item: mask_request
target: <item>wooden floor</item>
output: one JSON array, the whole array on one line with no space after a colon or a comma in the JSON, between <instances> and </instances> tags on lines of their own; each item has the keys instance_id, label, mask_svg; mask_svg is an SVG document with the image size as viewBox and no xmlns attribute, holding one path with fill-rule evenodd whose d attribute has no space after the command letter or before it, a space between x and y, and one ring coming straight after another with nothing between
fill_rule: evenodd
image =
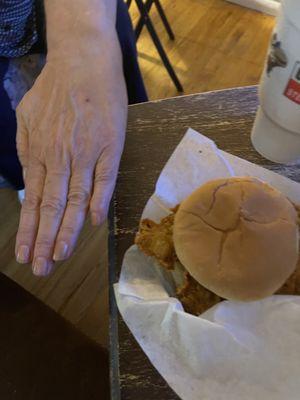
<instances>
[{"instance_id":1,"label":"wooden floor","mask_svg":"<svg viewBox=\"0 0 300 400\"><path fill-rule=\"evenodd\" d=\"M153 10L153 20L167 52L185 89L185 94L237 86L256 84L261 73L270 35L274 22L274 18L219 0L161 0L176 36L176 42L169 41L155 10ZM15 192L7 189L0 189L0 270L20 284L77 326L81 331L106 346L108 339L107 261L106 229L94 229L87 223L81 236L76 253L70 261L60 264L49 278L37 278L33 276L28 266L19 266L14 259L14 243L20 208ZM173 96L177 93L162 64L146 31L144 30L138 44L139 58L150 99L155 99ZM132 18L136 23L137 17L136 10L133 5L131 9Z\"/></svg>"},{"instance_id":2,"label":"wooden floor","mask_svg":"<svg viewBox=\"0 0 300 400\"><path fill-rule=\"evenodd\" d=\"M188 94L219 89L257 84L261 75L270 37L274 24L274 17L263 14L220 0L160 0L176 37L174 42L169 39L160 19L155 7L151 11L151 18L173 66L184 88L184 94ZM174 96L178 94L161 61L147 30L144 28L138 43L139 60L149 96L151 100ZM130 12L135 26L139 15L133 0Z\"/></svg>"},{"instance_id":3,"label":"wooden floor","mask_svg":"<svg viewBox=\"0 0 300 400\"><path fill-rule=\"evenodd\" d=\"M9 189L0 189L0 255L0 270L36 296L71 322L87 335L102 345L106 346L108 342L108 310L107 257L107 233L106 226L100 229L91 226L88 220L85 225L74 255L66 262L59 263L49 278L39 278L33 275L29 265L21 265L16 262L14 254L15 236L17 231L20 207L16 192Z\"/></svg>"}]
</instances>

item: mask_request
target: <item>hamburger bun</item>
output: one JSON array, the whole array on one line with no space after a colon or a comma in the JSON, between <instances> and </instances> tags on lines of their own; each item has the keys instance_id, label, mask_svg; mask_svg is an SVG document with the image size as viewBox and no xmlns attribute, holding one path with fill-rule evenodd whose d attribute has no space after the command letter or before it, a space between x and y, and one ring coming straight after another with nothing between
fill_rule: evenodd
<instances>
[{"instance_id":1,"label":"hamburger bun","mask_svg":"<svg viewBox=\"0 0 300 400\"><path fill-rule=\"evenodd\" d=\"M213 180L203 185L182 202L175 216L173 238L176 253L180 261L193 278L206 288L221 297L226 299L242 301L258 300L273 294L278 290L295 270L298 259L299 231L296 210L292 203L281 193L276 189L254 178L246 177Z\"/></svg>"}]
</instances>

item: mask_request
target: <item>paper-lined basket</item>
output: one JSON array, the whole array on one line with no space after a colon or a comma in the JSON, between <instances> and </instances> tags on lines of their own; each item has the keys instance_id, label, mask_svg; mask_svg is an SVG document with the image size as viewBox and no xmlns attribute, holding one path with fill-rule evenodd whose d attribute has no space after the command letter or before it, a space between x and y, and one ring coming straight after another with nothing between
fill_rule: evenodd
<instances>
[{"instance_id":1,"label":"paper-lined basket","mask_svg":"<svg viewBox=\"0 0 300 400\"><path fill-rule=\"evenodd\" d=\"M141 253L136 246L132 246L125 255L119 283L114 286L118 306L123 318L138 342L156 368L177 394L185 400L298 400L300 396L300 296L274 296L261 301L249 303L241 303L225 301L217 305L198 317L185 313L179 301L171 296L172 290L170 283L162 271L151 258ZM189 129L164 168L157 182L155 192L148 202L142 216L158 221L169 213L169 209L178 204L196 188L211 179L232 176L253 176L269 183L285 194L295 203L300 205L300 184L220 150L216 146L211 140L193 130Z\"/></svg>"}]
</instances>

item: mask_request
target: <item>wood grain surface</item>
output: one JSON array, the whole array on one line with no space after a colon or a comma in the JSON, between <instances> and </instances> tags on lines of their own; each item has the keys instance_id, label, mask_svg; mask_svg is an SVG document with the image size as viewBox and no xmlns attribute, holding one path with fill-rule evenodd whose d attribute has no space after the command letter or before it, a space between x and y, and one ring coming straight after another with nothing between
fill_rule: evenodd
<instances>
[{"instance_id":1,"label":"wood grain surface","mask_svg":"<svg viewBox=\"0 0 300 400\"><path fill-rule=\"evenodd\" d=\"M122 160L116 193L115 206L115 235L116 257L115 262L111 266L119 273L125 251L132 245L142 211L148 199L154 190L155 183L162 168L180 141L188 127L192 127L215 141L219 148L288 177L300 183L300 166L286 166L272 163L262 158L253 148L250 141L250 134L258 104L257 91L256 86L229 90L212 92L137 105L130 107L126 146ZM123 322L122 318L118 317L118 326L113 325L116 314L112 308L112 326L116 340L112 341L112 352L114 356L112 367L112 376L114 384L114 393L113 400L121 399L126 400L172 400L178 398L155 370Z\"/></svg>"},{"instance_id":2,"label":"wood grain surface","mask_svg":"<svg viewBox=\"0 0 300 400\"><path fill-rule=\"evenodd\" d=\"M91 226L90 221L86 222L80 236L74 255L67 261L58 263L53 273L47 278L33 276L30 265L19 265L15 259L15 238L18 227L20 211L20 205L16 192L10 189L0 189L0 255L0 271L15 281L50 307L72 323L81 331L100 344L106 347L108 346L108 280L107 245L107 229L106 225L99 229Z\"/></svg>"},{"instance_id":3,"label":"wood grain surface","mask_svg":"<svg viewBox=\"0 0 300 400\"><path fill-rule=\"evenodd\" d=\"M273 18L229 3L222 0L161 0L176 36L175 43L169 40L155 9L151 13L155 26L173 64L188 93L218 88L256 83L260 73L274 22ZM107 233L105 227L101 230L95 229L86 223L75 254L68 262L60 263L53 274L47 279L33 276L28 266L20 266L14 260L14 246L20 208L15 191L7 189L0 189L0 270L13 279L75 325L79 329L99 343L106 345L108 341L107 256ZM157 54L149 35L144 31L139 41L139 59L151 99L177 95L177 94ZM138 16L133 2L130 11L135 23ZM164 131L166 123L160 124L155 120L155 125L160 132ZM138 121L137 128L143 134L145 125ZM128 128L132 131L132 122ZM151 132L151 126L146 132Z\"/></svg>"},{"instance_id":4,"label":"wood grain surface","mask_svg":"<svg viewBox=\"0 0 300 400\"><path fill-rule=\"evenodd\" d=\"M0 272L0 400L109 400L109 393L108 352L82 334L60 316Z\"/></svg>"},{"instance_id":5,"label":"wood grain surface","mask_svg":"<svg viewBox=\"0 0 300 400\"><path fill-rule=\"evenodd\" d=\"M156 29L164 47L177 74L183 85L185 94L197 93L212 90L258 84L269 44L269 40L275 21L273 17L228 2L224 0L161 0L164 9L175 35L175 41L170 40L166 32L155 7L152 8L150 15ZM153 43L146 29L144 29L138 42L139 61L150 100L172 97L178 94L162 63ZM130 12L135 26L139 16L137 9L133 0Z\"/></svg>"}]
</instances>

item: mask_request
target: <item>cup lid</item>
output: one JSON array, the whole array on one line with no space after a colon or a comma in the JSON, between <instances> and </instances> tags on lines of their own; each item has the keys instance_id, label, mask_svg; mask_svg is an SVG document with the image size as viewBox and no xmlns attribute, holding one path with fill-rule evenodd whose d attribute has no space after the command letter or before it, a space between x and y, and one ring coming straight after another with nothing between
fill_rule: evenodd
<instances>
[{"instance_id":1,"label":"cup lid","mask_svg":"<svg viewBox=\"0 0 300 400\"><path fill-rule=\"evenodd\" d=\"M254 147L261 155L270 160L277 163L287 163L300 161L300 133L298 134L284 129L275 123L266 115L261 107L259 107L253 127L251 135L251 140Z\"/></svg>"}]
</instances>

